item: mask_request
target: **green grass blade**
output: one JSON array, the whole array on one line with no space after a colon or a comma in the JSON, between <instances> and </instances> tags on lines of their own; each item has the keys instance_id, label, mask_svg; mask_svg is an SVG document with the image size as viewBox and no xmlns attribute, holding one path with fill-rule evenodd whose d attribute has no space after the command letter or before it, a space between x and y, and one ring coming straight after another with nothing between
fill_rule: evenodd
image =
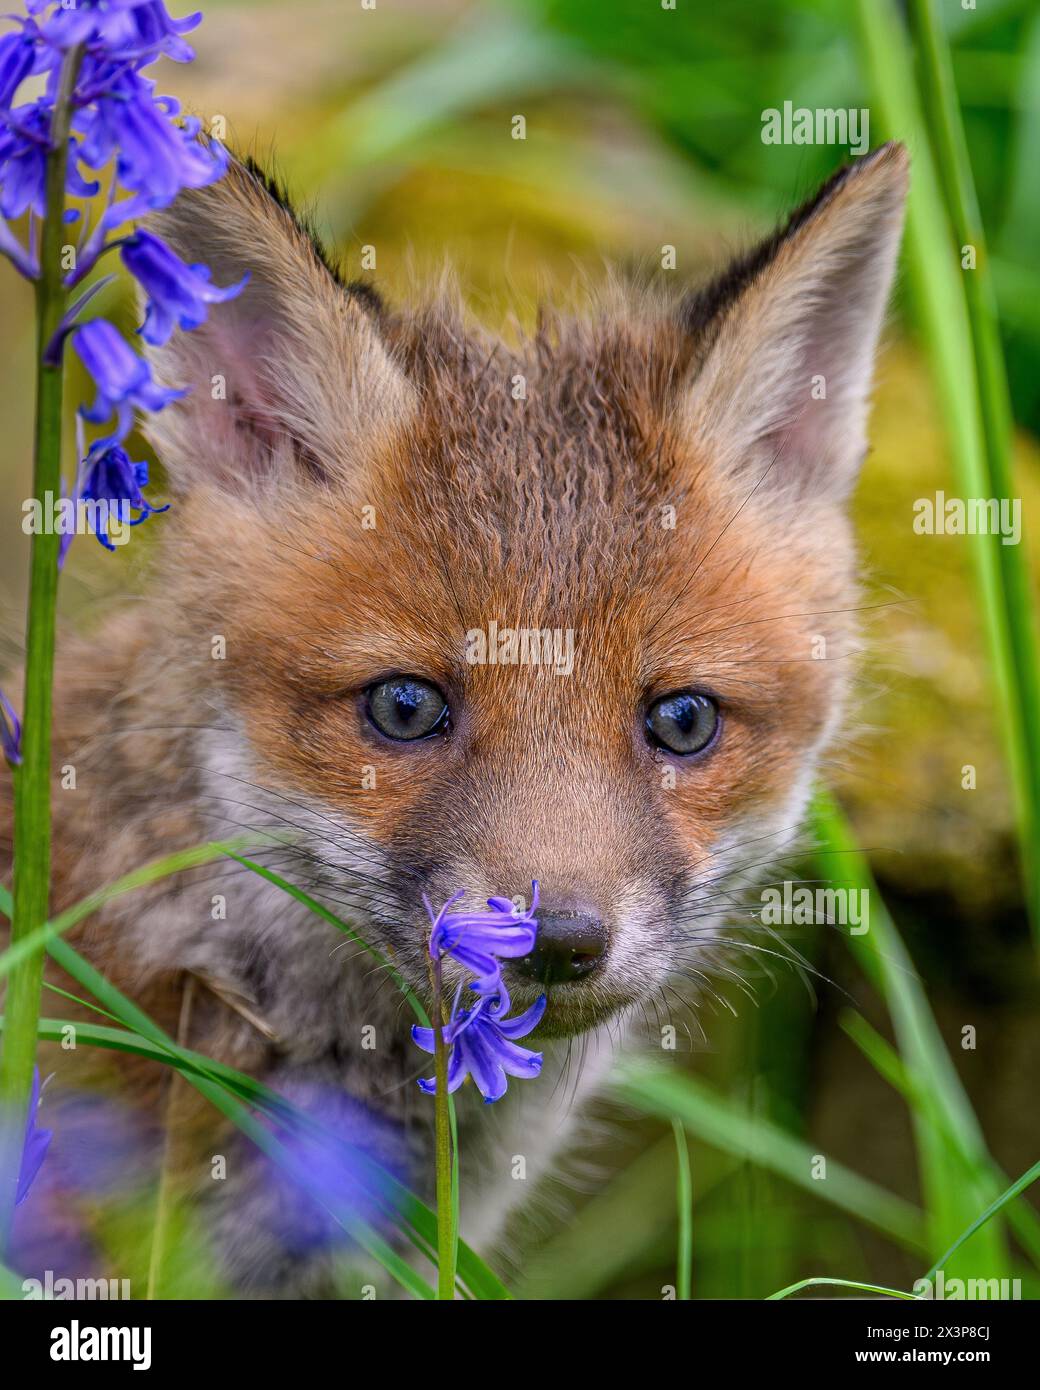
<instances>
[{"instance_id":1,"label":"green grass blade","mask_svg":"<svg viewBox=\"0 0 1040 1390\"><path fill-rule=\"evenodd\" d=\"M108 902L121 895L183 871L210 863L229 851L237 842L210 842L160 858L133 871L93 893L38 928L0 954L0 979L4 978L20 962L33 952L53 941ZM0 911L9 918L11 914L11 896L8 890L0 888Z\"/></svg>"},{"instance_id":2,"label":"green grass blade","mask_svg":"<svg viewBox=\"0 0 1040 1390\"><path fill-rule=\"evenodd\" d=\"M1006 1207L1028 1187L1040 1178L1040 1161L1038 1161L988 1206L939 1258L924 1277L930 1280L964 1243L996 1215Z\"/></svg>"},{"instance_id":3,"label":"green grass blade","mask_svg":"<svg viewBox=\"0 0 1040 1390\"><path fill-rule=\"evenodd\" d=\"M976 268L963 272L963 290L974 353L977 398L981 419L989 497L1010 498L1013 494L1011 449L1012 419L1009 390L1000 339L995 293L947 41L939 20L934 0L909 0L907 12L916 47L924 113L952 227L951 253L958 257L963 246L975 247ZM1009 663L1004 679L1023 789L1021 847L1027 880L1027 904L1040 945L1040 665L1033 611L1033 583L1025 545L1004 545L997 535L982 538L995 552L1003 614L987 614L987 623L1001 623L1006 629Z\"/></svg>"},{"instance_id":4,"label":"green grass blade","mask_svg":"<svg viewBox=\"0 0 1040 1390\"><path fill-rule=\"evenodd\" d=\"M405 996L419 1021L425 1028L430 1026L429 1016L421 1002L396 968L378 949L372 946L352 927L323 904L299 887L272 870L232 851L226 850L228 857L282 890L322 919L342 932L374 958L388 973Z\"/></svg>"},{"instance_id":5,"label":"green grass blade","mask_svg":"<svg viewBox=\"0 0 1040 1390\"><path fill-rule=\"evenodd\" d=\"M692 1183L688 1139L681 1120L674 1117L672 1122L676 1148L677 1168L676 1190L678 1227L676 1299L687 1301L691 1299L692 1277Z\"/></svg>"},{"instance_id":6,"label":"green grass blade","mask_svg":"<svg viewBox=\"0 0 1040 1390\"><path fill-rule=\"evenodd\" d=\"M678 1118L691 1135L731 1155L747 1159L783 1177L799 1187L853 1215L891 1237L896 1243L919 1254L927 1250L926 1235L920 1212L909 1203L833 1161L828 1159L826 1181L816 1181L812 1176L814 1150L775 1125L748 1117L733 1102L716 1094L696 1078L662 1070L630 1067L622 1069L615 1088L622 1098L647 1113L655 1114L669 1121Z\"/></svg>"},{"instance_id":7,"label":"green grass blade","mask_svg":"<svg viewBox=\"0 0 1040 1390\"><path fill-rule=\"evenodd\" d=\"M819 794L813 805L813 819L823 876L840 866L839 876L865 893L870 904L869 931L846 939L861 968L882 995L891 1016L899 1052L917 1102L910 1110L929 1219L929 1246L942 1249L1000 1189L983 1135L926 999L910 957L883 902L865 856L858 848L847 824L830 796ZM982 1268L997 1271L1007 1267L1008 1255L999 1230L994 1227L977 1253Z\"/></svg>"},{"instance_id":8,"label":"green grass blade","mask_svg":"<svg viewBox=\"0 0 1040 1390\"><path fill-rule=\"evenodd\" d=\"M810 1287L827 1286L848 1288L863 1292L888 1296L902 1300L916 1301L916 1296L903 1290L872 1284L833 1278L811 1277L802 1280L768 1296L767 1301L782 1300L795 1293Z\"/></svg>"},{"instance_id":9,"label":"green grass blade","mask_svg":"<svg viewBox=\"0 0 1040 1390\"><path fill-rule=\"evenodd\" d=\"M872 105L887 133L907 142L913 161L906 236L908 278L947 427L959 494L966 499L1008 495L1010 472L1007 455L1006 385L992 318L992 302L979 223L975 223L979 264L974 271L961 271L957 241L946 208L942 181L931 152L928 129L916 95L915 74L907 36L893 0L856 0L859 47L873 95ZM999 703L1026 874L1026 896L1035 930L1040 934L1040 852L1037 847L1040 794L1040 728L1033 727L1040 702L1035 634L1031 624L1029 580L1019 546L1003 546L999 534L972 536L971 545ZM968 172L956 152L942 159L942 174L950 187L960 183L965 198ZM943 92L941 121L948 127L956 115L950 95Z\"/></svg>"},{"instance_id":10,"label":"green grass blade","mask_svg":"<svg viewBox=\"0 0 1040 1390\"><path fill-rule=\"evenodd\" d=\"M46 948L58 964L101 1002L124 1025L151 1040L171 1057L180 1051L177 1044L144 1013L59 937L73 922L63 920L78 910L83 917L116 894L177 871L168 867L170 861L178 860L178 868L193 866L177 854L131 874L95 894L43 929ZM317 1189L295 1175L296 1179L348 1234L410 1292L423 1299L434 1298L434 1291L378 1234L351 1213L332 1207ZM256 1121L237 1097L226 1090L203 1062L203 1072L187 1069L184 1074L202 1094L280 1167L292 1171L283 1145ZM10 899L7 893L0 895L0 909L9 913ZM186 851L189 858L199 851ZM151 871L152 877L141 877ZM210 862L210 857L197 862Z\"/></svg>"},{"instance_id":11,"label":"green grass blade","mask_svg":"<svg viewBox=\"0 0 1040 1390\"><path fill-rule=\"evenodd\" d=\"M613 1285L626 1284L639 1272L658 1273L674 1260L676 1211L675 1192L676 1147L672 1130L621 1166L599 1187L594 1197L553 1228L524 1263L516 1290L518 1299L534 1301L584 1301L604 1296ZM704 1149L691 1173L694 1206L711 1200L721 1184L732 1178L738 1162L720 1150Z\"/></svg>"},{"instance_id":12,"label":"green grass blade","mask_svg":"<svg viewBox=\"0 0 1040 1390\"><path fill-rule=\"evenodd\" d=\"M911 1107L919 1103L918 1093L907 1069L897 1051L858 1013L853 1010L845 1010L839 1020L839 1025L871 1063L880 1076L899 1092Z\"/></svg>"}]
</instances>

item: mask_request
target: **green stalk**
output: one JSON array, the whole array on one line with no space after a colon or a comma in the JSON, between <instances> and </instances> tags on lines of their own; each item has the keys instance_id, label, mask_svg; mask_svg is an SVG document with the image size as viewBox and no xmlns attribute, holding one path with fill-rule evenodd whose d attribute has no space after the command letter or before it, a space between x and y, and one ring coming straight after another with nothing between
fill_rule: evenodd
<instances>
[{"instance_id":1,"label":"green stalk","mask_svg":"<svg viewBox=\"0 0 1040 1390\"><path fill-rule=\"evenodd\" d=\"M51 809L50 802L52 697L60 535L45 530L32 536L22 724L21 765L15 770L14 847L12 944L46 923L49 907ZM46 217L41 228L40 273L35 285L37 374L33 486L35 498L61 495L63 368L44 362L45 350L58 330L66 305L61 256L66 227L63 222L68 141L72 113L71 96L82 55L78 48L66 56L55 101L46 171ZM7 1249L35 1058L44 952L39 948L11 972L5 1007L7 1021L0 1061L0 1104L7 1118L0 1145L0 1254Z\"/></svg>"},{"instance_id":2,"label":"green stalk","mask_svg":"<svg viewBox=\"0 0 1040 1390\"><path fill-rule=\"evenodd\" d=\"M435 1048L435 1146L436 1202L438 1249L438 1300L453 1300L455 1291L455 1216L452 1173L451 1120L449 1113L447 1048L443 1034L442 976L440 959L433 963L433 1025Z\"/></svg>"},{"instance_id":3,"label":"green stalk","mask_svg":"<svg viewBox=\"0 0 1040 1390\"><path fill-rule=\"evenodd\" d=\"M678 1228L676 1296L678 1300L689 1301L691 1297L692 1279L692 1183L688 1141L682 1121L677 1117L673 1117L672 1126L675 1140L677 1161L677 1202Z\"/></svg>"},{"instance_id":4,"label":"green stalk","mask_svg":"<svg viewBox=\"0 0 1040 1390\"><path fill-rule=\"evenodd\" d=\"M934 0L910 0L908 15L917 50L924 114L935 153L954 236L954 253L967 244L976 248L976 269L963 271L963 286L975 358L979 406L991 497L1011 498L1013 486L1011 453L1012 415L1006 372L1000 340L996 303L977 198L946 40L938 21ZM994 548L1001 579L1002 618L1010 668L1007 684L1018 760L1022 766L1022 850L1031 920L1040 937L1040 709L1040 661L1032 618L1031 584L1024 544L1005 546L997 535L984 538Z\"/></svg>"},{"instance_id":5,"label":"green stalk","mask_svg":"<svg viewBox=\"0 0 1040 1390\"><path fill-rule=\"evenodd\" d=\"M920 19L927 123L921 112L907 33L891 0L858 0L856 8L862 56L884 132L907 141L913 161L906 239L908 276L948 435L958 488L963 497L1007 497L1011 486L1009 452L1010 412L983 243L950 73L944 69L942 38L925 15ZM971 547L996 686L1020 837L1028 909L1036 931L1040 932L1040 736L1035 712L1040 702L1040 680L1025 561L1020 546L1004 546L999 535L976 535ZM961 270L959 247L970 242L978 250L975 271ZM937 160L929 146L934 138Z\"/></svg>"}]
</instances>

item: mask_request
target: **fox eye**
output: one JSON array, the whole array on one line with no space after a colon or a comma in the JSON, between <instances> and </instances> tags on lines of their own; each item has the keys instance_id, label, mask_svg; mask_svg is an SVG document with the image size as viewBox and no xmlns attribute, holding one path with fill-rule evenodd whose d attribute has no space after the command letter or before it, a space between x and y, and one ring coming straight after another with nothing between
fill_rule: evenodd
<instances>
[{"instance_id":1,"label":"fox eye","mask_svg":"<svg viewBox=\"0 0 1040 1390\"><path fill-rule=\"evenodd\" d=\"M425 738L446 728L449 712L448 705L441 691L434 685L417 677L393 677L372 686L367 691L366 710L369 720L385 736L397 741L412 741Z\"/></svg>"},{"instance_id":2,"label":"fox eye","mask_svg":"<svg viewBox=\"0 0 1040 1390\"><path fill-rule=\"evenodd\" d=\"M714 700L705 695L689 691L679 691L659 698L649 708L646 718L646 733L650 742L667 751L681 755L689 755L702 751L713 742L720 724L719 710Z\"/></svg>"}]
</instances>

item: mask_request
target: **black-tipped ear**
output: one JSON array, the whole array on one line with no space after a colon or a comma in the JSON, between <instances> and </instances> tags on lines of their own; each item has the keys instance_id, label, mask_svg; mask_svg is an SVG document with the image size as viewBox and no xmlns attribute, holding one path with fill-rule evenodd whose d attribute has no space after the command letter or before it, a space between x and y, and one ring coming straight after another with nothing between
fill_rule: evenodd
<instances>
[{"instance_id":1,"label":"black-tipped ear","mask_svg":"<svg viewBox=\"0 0 1040 1390\"><path fill-rule=\"evenodd\" d=\"M150 419L149 432L176 488L204 481L239 490L265 490L280 482L315 474L330 482L350 480L374 438L399 423L412 407L412 388L385 348L379 330L381 307L372 292L341 283L317 242L277 189L254 167L232 160L226 177L207 187L182 193L173 205L150 218L150 225L186 262L207 264L218 286L251 277L240 297L211 307L205 325L189 333L177 331L165 347L150 349L157 377L165 383L191 386L191 394Z\"/></svg>"},{"instance_id":2,"label":"black-tipped ear","mask_svg":"<svg viewBox=\"0 0 1040 1390\"><path fill-rule=\"evenodd\" d=\"M683 303L683 324L707 345L685 407L688 427L727 467L754 480L771 464L768 486L796 496L810 491L843 498L852 486L865 449L865 426L874 356L897 257L908 178L908 157L902 145L891 144L835 174L776 234L733 263L716 281Z\"/></svg>"}]
</instances>

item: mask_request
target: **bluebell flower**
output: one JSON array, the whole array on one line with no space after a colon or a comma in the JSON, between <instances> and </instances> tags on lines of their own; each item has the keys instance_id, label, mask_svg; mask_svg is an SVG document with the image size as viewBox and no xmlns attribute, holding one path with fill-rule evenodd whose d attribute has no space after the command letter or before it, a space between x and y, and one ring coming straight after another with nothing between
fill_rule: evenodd
<instances>
[{"instance_id":1,"label":"bluebell flower","mask_svg":"<svg viewBox=\"0 0 1040 1390\"><path fill-rule=\"evenodd\" d=\"M102 319L94 319L76 329L72 335L72 341L78 355L97 386L97 396L93 407L79 409L82 416L93 423L104 423L116 412L118 419L117 441L126 437L132 425L134 408L158 412L172 401L186 395L187 391L164 388L153 381L148 363L134 352L113 325Z\"/></svg>"},{"instance_id":2,"label":"bluebell flower","mask_svg":"<svg viewBox=\"0 0 1040 1390\"><path fill-rule=\"evenodd\" d=\"M433 924L429 946L430 955L435 959L446 953L475 976L469 986L478 994L495 995L501 987L501 958L518 958L528 955L534 946L537 928L535 916L538 904L538 883L534 881L531 908L521 912L505 897L488 898L489 911L467 912L449 912L450 908L465 895L461 892L449 899L435 916L425 897L424 902Z\"/></svg>"},{"instance_id":3,"label":"bluebell flower","mask_svg":"<svg viewBox=\"0 0 1040 1390\"><path fill-rule=\"evenodd\" d=\"M57 47L65 49L78 44L87 44L88 50L99 47L107 56L126 61L149 62L161 54L177 61L185 62L193 60L194 52L181 36L201 23L201 11L177 20L169 15L162 0L78 0L78 4L72 9L59 8L43 26L44 37ZM46 6L41 2L36 9L30 4L29 11L38 13Z\"/></svg>"},{"instance_id":4,"label":"bluebell flower","mask_svg":"<svg viewBox=\"0 0 1040 1390\"><path fill-rule=\"evenodd\" d=\"M51 107L45 98L9 112L7 126L0 129L0 213L6 219L16 219L29 209L42 219L46 214L45 176L50 135ZM70 137L66 185L68 192L77 197L91 197L98 191L99 183L86 181L76 167L78 141Z\"/></svg>"},{"instance_id":5,"label":"bluebell flower","mask_svg":"<svg viewBox=\"0 0 1040 1390\"><path fill-rule=\"evenodd\" d=\"M449 1093L455 1092L469 1075L488 1104L500 1099L507 1089L507 1076L529 1079L539 1075L543 1061L543 1055L515 1045L516 1041L531 1032L544 1014L547 999L544 994L525 1012L511 1019L505 1017L510 1007L509 997L504 987L497 996L480 995L472 1007L456 1010L451 1020L443 1029L444 1040L449 1048L447 1087ZM412 1038L418 1046L431 1054L435 1051L434 1028L412 1027ZM436 1093L436 1078L419 1080L420 1087L429 1094Z\"/></svg>"},{"instance_id":6,"label":"bluebell flower","mask_svg":"<svg viewBox=\"0 0 1040 1390\"><path fill-rule=\"evenodd\" d=\"M120 257L148 295L144 324L139 332L152 345L165 345L176 326L188 331L205 322L209 304L223 302L239 295L249 279L248 273L237 283L222 289L210 284L210 270L203 264L188 265L161 240L148 231L139 230L126 240Z\"/></svg>"},{"instance_id":7,"label":"bluebell flower","mask_svg":"<svg viewBox=\"0 0 1040 1390\"><path fill-rule=\"evenodd\" d=\"M0 212L10 220L29 210L44 217L44 171L51 121L67 50L78 49L66 190L75 197L93 197L99 186L80 173L79 162L99 170L115 160L111 202L98 218L92 233L78 248L77 264L66 283L81 281L105 248L109 231L171 202L183 188L198 188L221 177L227 168L228 154L218 142L200 140L201 123L195 118L181 119L178 101L158 94L141 70L162 56L186 63L195 55L183 36L202 20L199 12L174 20L161 0L81 0L67 7L52 0L26 0L32 18L13 17L20 30L0 36L0 143ZM23 246L8 227L0 227L0 248L27 277L36 278L39 271L33 246ZM25 77L47 72L46 95L20 109L11 109L18 89ZM63 214L68 221L79 219L78 210L70 209Z\"/></svg>"},{"instance_id":8,"label":"bluebell flower","mask_svg":"<svg viewBox=\"0 0 1040 1390\"><path fill-rule=\"evenodd\" d=\"M147 461L131 461L125 450L118 444L94 446L84 464L82 481L77 498L89 502L106 502L112 515L125 524L133 526L141 524L151 515L169 510L169 504L154 506L143 496L142 489L148 485L149 471ZM107 550L114 551L115 547L107 535L99 529L96 534L98 540ZM138 516L132 518L127 515L128 510L138 512Z\"/></svg>"},{"instance_id":9,"label":"bluebell flower","mask_svg":"<svg viewBox=\"0 0 1040 1390\"><path fill-rule=\"evenodd\" d=\"M228 155L219 143L199 141L200 121L195 117L176 122L180 104L169 96L154 96L154 83L122 65L112 64L95 75L90 105L76 114L72 127L82 138L81 159L92 168L102 168L115 155L117 180L135 196L114 205L105 215L106 226L112 227L151 210L167 206L183 188L199 188L219 179L226 170Z\"/></svg>"},{"instance_id":10,"label":"bluebell flower","mask_svg":"<svg viewBox=\"0 0 1040 1390\"><path fill-rule=\"evenodd\" d=\"M0 744L6 761L12 766L19 766L22 760L21 749L21 724L17 714L4 693L0 689Z\"/></svg>"},{"instance_id":11,"label":"bluebell flower","mask_svg":"<svg viewBox=\"0 0 1040 1390\"><path fill-rule=\"evenodd\" d=\"M195 58L194 50L181 36L197 27L202 21L201 10L175 20L169 15L162 0L109 0L111 12L101 32L110 52L119 52L123 55L158 53L176 62L190 62Z\"/></svg>"},{"instance_id":12,"label":"bluebell flower","mask_svg":"<svg viewBox=\"0 0 1040 1390\"><path fill-rule=\"evenodd\" d=\"M36 69L40 57L39 32L32 20L22 21L20 32L0 36L0 108L8 107L22 81Z\"/></svg>"},{"instance_id":13,"label":"bluebell flower","mask_svg":"<svg viewBox=\"0 0 1040 1390\"><path fill-rule=\"evenodd\" d=\"M23 1203L44 1161L53 1136L52 1131L38 1128L36 1123L40 1099L40 1078L38 1068L34 1068L33 1080L15 1199L15 1206Z\"/></svg>"}]
</instances>

